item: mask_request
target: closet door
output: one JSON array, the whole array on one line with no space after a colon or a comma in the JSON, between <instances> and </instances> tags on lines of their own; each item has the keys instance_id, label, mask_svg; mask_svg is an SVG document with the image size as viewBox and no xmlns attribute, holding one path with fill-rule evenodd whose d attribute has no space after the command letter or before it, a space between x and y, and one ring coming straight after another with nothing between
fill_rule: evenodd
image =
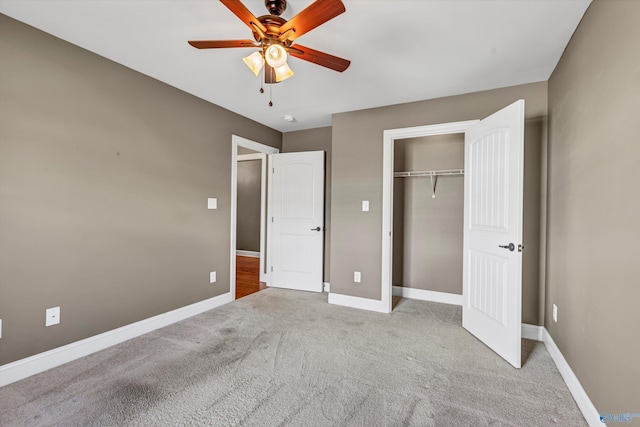
<instances>
[{"instance_id":1,"label":"closet door","mask_svg":"<svg viewBox=\"0 0 640 427\"><path fill-rule=\"evenodd\" d=\"M516 368L521 368L521 357L522 229L524 132L524 100L520 100L469 128L465 133L465 189L463 261L463 327L474 335Z\"/></svg>"}]
</instances>

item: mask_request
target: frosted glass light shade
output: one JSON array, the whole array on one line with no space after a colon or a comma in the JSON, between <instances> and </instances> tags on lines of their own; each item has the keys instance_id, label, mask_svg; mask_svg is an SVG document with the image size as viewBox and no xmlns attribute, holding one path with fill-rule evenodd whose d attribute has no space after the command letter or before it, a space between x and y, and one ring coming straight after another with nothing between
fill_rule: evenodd
<instances>
[{"instance_id":1,"label":"frosted glass light shade","mask_svg":"<svg viewBox=\"0 0 640 427\"><path fill-rule=\"evenodd\" d=\"M264 64L264 60L260 52L257 51L248 56L243 58L243 60L250 70L257 76L261 70Z\"/></svg>"},{"instance_id":2,"label":"frosted glass light shade","mask_svg":"<svg viewBox=\"0 0 640 427\"><path fill-rule=\"evenodd\" d=\"M291 69L286 62L281 66L274 69L276 77L276 82L280 82L287 79L292 76L293 76L294 72Z\"/></svg>"},{"instance_id":3,"label":"frosted glass light shade","mask_svg":"<svg viewBox=\"0 0 640 427\"><path fill-rule=\"evenodd\" d=\"M273 44L268 46L265 52L265 57L266 61L271 67L276 68L283 66L286 62L287 58L287 53L283 46L277 44Z\"/></svg>"}]
</instances>

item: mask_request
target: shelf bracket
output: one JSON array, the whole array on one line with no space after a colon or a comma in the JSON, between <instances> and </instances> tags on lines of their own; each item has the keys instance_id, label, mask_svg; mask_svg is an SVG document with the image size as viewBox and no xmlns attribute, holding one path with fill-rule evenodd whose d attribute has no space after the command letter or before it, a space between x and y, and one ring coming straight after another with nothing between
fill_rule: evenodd
<instances>
[{"instance_id":1,"label":"shelf bracket","mask_svg":"<svg viewBox=\"0 0 640 427\"><path fill-rule=\"evenodd\" d=\"M438 177L438 175L434 174L430 174L431 183L432 193L432 198L436 199L436 189Z\"/></svg>"}]
</instances>

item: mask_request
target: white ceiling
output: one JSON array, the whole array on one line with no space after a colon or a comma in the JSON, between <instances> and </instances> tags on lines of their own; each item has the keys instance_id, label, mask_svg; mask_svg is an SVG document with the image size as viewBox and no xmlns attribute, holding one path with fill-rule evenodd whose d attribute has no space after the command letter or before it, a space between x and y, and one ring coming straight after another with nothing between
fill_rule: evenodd
<instances>
[{"instance_id":1,"label":"white ceiling","mask_svg":"<svg viewBox=\"0 0 640 427\"><path fill-rule=\"evenodd\" d=\"M188 39L251 39L250 30L218 0L0 0L0 12L199 97L283 132L331 125L331 114L335 113L441 97L545 80L549 77L591 0L344 0L346 12L297 39L303 45L351 60L351 67L341 74L293 57L288 61L295 75L287 81L273 86L273 107L269 107L268 85L265 94L259 94L260 82L241 61L251 49L196 50L187 44ZM289 19L310 4L311 0L288 0L288 8L282 17ZM267 13L263 0L243 0L256 17ZM283 115L295 115L295 123L285 122Z\"/></svg>"}]
</instances>

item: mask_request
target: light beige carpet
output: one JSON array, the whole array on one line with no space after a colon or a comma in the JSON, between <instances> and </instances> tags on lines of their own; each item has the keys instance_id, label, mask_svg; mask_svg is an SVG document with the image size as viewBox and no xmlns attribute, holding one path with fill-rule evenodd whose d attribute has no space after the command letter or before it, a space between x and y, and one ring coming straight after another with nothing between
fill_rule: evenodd
<instances>
[{"instance_id":1,"label":"light beige carpet","mask_svg":"<svg viewBox=\"0 0 640 427\"><path fill-rule=\"evenodd\" d=\"M0 388L0 426L64 425L69 426L154 426L161 425L272 426L285 425L308 426L583 426L587 425L542 343L522 341L528 357L522 369L514 369L461 327L461 307L411 300L401 300L391 316L326 304L326 295L273 289L268 289L216 309L16 383Z\"/></svg>"}]
</instances>

